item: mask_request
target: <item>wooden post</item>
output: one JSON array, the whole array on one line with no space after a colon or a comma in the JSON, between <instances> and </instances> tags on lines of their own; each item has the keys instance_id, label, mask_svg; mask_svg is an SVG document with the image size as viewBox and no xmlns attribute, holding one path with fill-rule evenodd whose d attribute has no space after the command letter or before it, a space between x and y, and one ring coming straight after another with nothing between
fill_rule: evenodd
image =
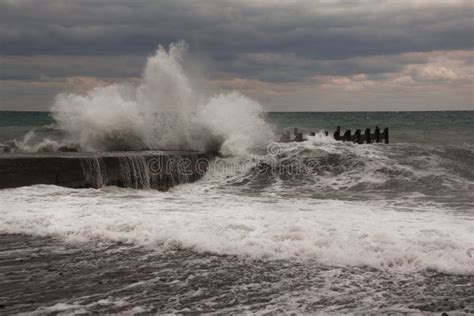
<instances>
[{"instance_id":1,"label":"wooden post","mask_svg":"<svg viewBox=\"0 0 474 316\"><path fill-rule=\"evenodd\" d=\"M295 139L296 142L302 142L303 140L303 133L297 133Z\"/></svg>"},{"instance_id":2,"label":"wooden post","mask_svg":"<svg viewBox=\"0 0 474 316\"><path fill-rule=\"evenodd\" d=\"M324 130L325 136L328 136L329 134L327 130Z\"/></svg>"},{"instance_id":3,"label":"wooden post","mask_svg":"<svg viewBox=\"0 0 474 316\"><path fill-rule=\"evenodd\" d=\"M383 132L383 136L384 142L385 144L389 144L389 129L387 128L385 128Z\"/></svg>"},{"instance_id":4,"label":"wooden post","mask_svg":"<svg viewBox=\"0 0 474 316\"><path fill-rule=\"evenodd\" d=\"M354 137L354 141L359 144L362 144L363 143L361 134L361 130L359 129L358 128L355 132Z\"/></svg>"},{"instance_id":5,"label":"wooden post","mask_svg":"<svg viewBox=\"0 0 474 316\"><path fill-rule=\"evenodd\" d=\"M371 133L370 128L367 128L365 131L365 140L367 144L370 144L371 142Z\"/></svg>"},{"instance_id":6,"label":"wooden post","mask_svg":"<svg viewBox=\"0 0 474 316\"><path fill-rule=\"evenodd\" d=\"M375 142L377 143L380 143L381 141L380 128L377 126L376 126L374 134L375 138Z\"/></svg>"},{"instance_id":7,"label":"wooden post","mask_svg":"<svg viewBox=\"0 0 474 316\"><path fill-rule=\"evenodd\" d=\"M294 132L295 138L297 136L298 132L298 128L294 128Z\"/></svg>"},{"instance_id":8,"label":"wooden post","mask_svg":"<svg viewBox=\"0 0 474 316\"><path fill-rule=\"evenodd\" d=\"M337 128L333 135L335 140L337 140L337 141L341 139L340 134L340 126L337 126Z\"/></svg>"},{"instance_id":9,"label":"wooden post","mask_svg":"<svg viewBox=\"0 0 474 316\"><path fill-rule=\"evenodd\" d=\"M346 130L346 131L343 136L343 140L346 141L351 141L351 130Z\"/></svg>"}]
</instances>

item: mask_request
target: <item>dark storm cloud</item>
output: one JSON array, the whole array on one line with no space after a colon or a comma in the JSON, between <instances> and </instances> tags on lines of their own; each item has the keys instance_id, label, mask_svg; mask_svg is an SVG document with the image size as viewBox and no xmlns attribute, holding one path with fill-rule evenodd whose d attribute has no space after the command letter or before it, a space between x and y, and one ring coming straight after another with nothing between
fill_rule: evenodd
<instances>
[{"instance_id":1,"label":"dark storm cloud","mask_svg":"<svg viewBox=\"0 0 474 316\"><path fill-rule=\"evenodd\" d=\"M184 0L155 1L144 0L0 0L0 107L15 108L16 103L23 107L46 108L55 93L71 86L87 87L98 81L133 80L141 74L146 59L158 46L184 39L189 44L192 54L202 58L211 79L231 88L238 88L244 81L253 89L257 98L270 90L280 98L283 93L315 83L321 88L333 87L349 89L381 89L385 91L405 91L412 88L415 83L440 82L441 86L429 86L432 91L450 87L452 95L462 95L467 101L468 93L453 90L472 82L474 15L472 0L273 0L192 1ZM424 102L418 91L412 91L414 97ZM314 98L301 95L301 100ZM29 90L30 96L21 91Z\"/></svg>"},{"instance_id":2,"label":"dark storm cloud","mask_svg":"<svg viewBox=\"0 0 474 316\"><path fill-rule=\"evenodd\" d=\"M108 1L73 0L65 1L3 0L0 6L0 43L0 53L17 55L42 54L88 54L96 55L141 54L148 53L155 49L158 43L164 44L181 39L185 40L194 48L206 51L218 58L252 52L285 52L316 59L333 59L417 51L464 49L472 49L472 3L466 2L427 4L419 6L395 6L392 2L370 1L352 1L348 2L330 1L293 1L289 3L222 1Z\"/></svg>"},{"instance_id":3,"label":"dark storm cloud","mask_svg":"<svg viewBox=\"0 0 474 316\"><path fill-rule=\"evenodd\" d=\"M13 56L0 56L0 80L37 80L45 77L56 78L71 76L112 77L123 78L140 76L144 62L144 58L135 56L50 56Z\"/></svg>"}]
</instances>

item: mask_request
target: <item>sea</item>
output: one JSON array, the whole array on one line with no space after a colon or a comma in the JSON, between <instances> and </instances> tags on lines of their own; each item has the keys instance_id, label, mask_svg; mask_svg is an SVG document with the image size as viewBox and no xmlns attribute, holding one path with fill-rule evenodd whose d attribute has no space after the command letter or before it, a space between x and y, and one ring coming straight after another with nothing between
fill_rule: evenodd
<instances>
[{"instance_id":1,"label":"sea","mask_svg":"<svg viewBox=\"0 0 474 316\"><path fill-rule=\"evenodd\" d=\"M57 313L76 314L99 313L255 313L259 314L292 313L300 314L327 313L421 313L437 312L474 313L474 111L438 112L265 112L258 115L271 130L271 136L260 127L253 130L240 120L236 126L253 132L247 138L258 138L263 134L268 141L252 143L252 150L231 151L241 139L237 128L221 154L211 161L206 176L195 182L176 186L165 192L107 186L96 189L74 189L48 185L38 185L0 190L0 313ZM71 140L56 115L46 112L0 112L0 149L9 152L32 152L55 151L62 146L61 140L68 139L67 145L92 151L109 150L87 141L88 137L102 137L98 131ZM345 129L389 128L390 144L364 144L336 141L332 136L337 126ZM304 142L279 143L280 135L296 128L305 135ZM81 124L80 132L91 131L93 125Z\"/></svg>"}]
</instances>

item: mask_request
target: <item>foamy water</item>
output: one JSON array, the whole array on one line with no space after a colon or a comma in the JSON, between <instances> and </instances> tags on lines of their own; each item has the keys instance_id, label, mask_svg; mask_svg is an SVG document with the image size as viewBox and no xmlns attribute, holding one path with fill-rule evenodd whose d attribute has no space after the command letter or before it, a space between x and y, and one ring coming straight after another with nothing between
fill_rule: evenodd
<instances>
[{"instance_id":1,"label":"foamy water","mask_svg":"<svg viewBox=\"0 0 474 316\"><path fill-rule=\"evenodd\" d=\"M432 154L429 160L419 161L419 155L403 158L408 147L342 144L319 135L302 143L280 144L277 152L261 155L219 158L212 162L207 175L196 183L179 186L166 193L147 190L108 188L97 190L77 190L48 186L36 186L0 191L3 203L0 232L35 234L46 236L59 236L65 239L123 241L154 248L180 247L197 251L254 258L312 261L331 266L369 266L377 269L409 272L431 269L449 273L473 274L473 241L472 192L473 182L462 178L463 171L441 156ZM297 170L280 169L282 162L290 159L306 162L311 158L311 169ZM263 173L256 169L262 164L270 166L270 170ZM464 191L464 202L453 194Z\"/></svg>"},{"instance_id":2,"label":"foamy water","mask_svg":"<svg viewBox=\"0 0 474 316\"><path fill-rule=\"evenodd\" d=\"M182 247L202 252L258 258L300 260L314 260L322 264L334 266L368 266L380 269L396 270L405 272L433 269L443 272L470 274L474 272L472 235L474 230L472 218L464 216L452 216L433 206L420 206L408 208L381 201L373 202L271 198L255 198L233 195L197 192L189 185L168 193L112 188L97 190L75 190L49 186L39 186L1 191L2 207L2 219L0 229L1 233L21 233L45 236L58 236L71 240L104 240L128 242L159 249L163 247Z\"/></svg>"},{"instance_id":3,"label":"foamy water","mask_svg":"<svg viewBox=\"0 0 474 316\"><path fill-rule=\"evenodd\" d=\"M253 165L238 158L218 159L211 164L209 174L196 183L179 186L167 193L153 191L110 188L95 190L76 190L47 186L36 186L2 191L2 232L61 236L70 239L100 239L130 242L145 246L158 247L178 246L203 252L273 259L314 260L322 264L341 266L368 266L381 269L408 271L431 269L443 272L473 274L473 242L474 222L467 202L463 209L449 207L451 201L437 201L420 192L407 192L396 183L407 184L442 177L446 183L460 181L460 177L440 167L435 155L432 166L428 161L422 169L411 159L401 161L385 156L388 146L363 146L339 144L329 139L321 141L315 138L301 144L282 144L278 155L253 156ZM263 161L270 164L274 159L277 163L296 155L300 157L312 156L317 158L316 171L289 176L276 169L279 173L254 173L254 167ZM394 187L385 195L387 182ZM346 194L350 199L342 199L337 192ZM339 164L340 157L344 158L349 164ZM472 187L472 183L466 181L463 186ZM370 158L375 162L363 164Z\"/></svg>"}]
</instances>

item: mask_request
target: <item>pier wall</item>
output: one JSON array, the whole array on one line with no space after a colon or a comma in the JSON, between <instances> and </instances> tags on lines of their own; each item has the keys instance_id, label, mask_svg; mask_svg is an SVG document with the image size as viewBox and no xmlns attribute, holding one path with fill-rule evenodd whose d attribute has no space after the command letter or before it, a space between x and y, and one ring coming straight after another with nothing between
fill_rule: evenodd
<instances>
[{"instance_id":1,"label":"pier wall","mask_svg":"<svg viewBox=\"0 0 474 316\"><path fill-rule=\"evenodd\" d=\"M72 153L0 154L0 188L9 188L39 184L50 184L74 188L96 188L108 185L133 188L154 189L165 191L175 185L195 181L204 175L208 167L209 160L213 158L211 154L194 152L137 151L137 152Z\"/></svg>"}]
</instances>

